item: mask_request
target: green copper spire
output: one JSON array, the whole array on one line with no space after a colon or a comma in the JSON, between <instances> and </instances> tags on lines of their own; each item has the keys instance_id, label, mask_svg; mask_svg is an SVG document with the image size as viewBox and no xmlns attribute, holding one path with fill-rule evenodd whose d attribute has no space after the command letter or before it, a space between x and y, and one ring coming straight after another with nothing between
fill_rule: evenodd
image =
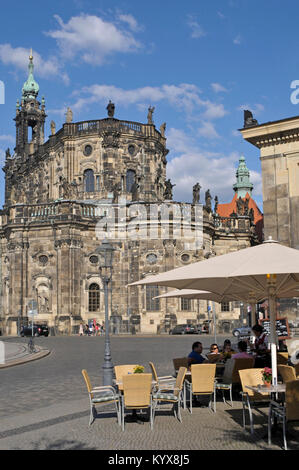
<instances>
[{"instance_id":1,"label":"green copper spire","mask_svg":"<svg viewBox=\"0 0 299 470\"><path fill-rule=\"evenodd\" d=\"M233 189L237 192L237 197L240 198L238 197L244 198L248 192L251 197L253 186L253 185L250 181L250 173L246 165L245 157L241 156L239 160L239 165L237 170L236 173L237 182L233 185Z\"/></svg>"},{"instance_id":2,"label":"green copper spire","mask_svg":"<svg viewBox=\"0 0 299 470\"><path fill-rule=\"evenodd\" d=\"M22 90L22 98L25 100L36 99L37 96L39 91L39 86L37 82L35 80L33 74L34 67L33 63L32 48L31 51L29 58L29 62L28 69L29 71L27 80L24 84Z\"/></svg>"}]
</instances>

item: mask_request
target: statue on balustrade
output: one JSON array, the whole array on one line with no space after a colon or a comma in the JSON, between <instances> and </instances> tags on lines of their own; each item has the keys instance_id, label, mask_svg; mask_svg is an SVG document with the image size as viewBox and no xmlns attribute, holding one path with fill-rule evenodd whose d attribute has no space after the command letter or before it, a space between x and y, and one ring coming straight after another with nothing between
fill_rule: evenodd
<instances>
[{"instance_id":1,"label":"statue on balustrade","mask_svg":"<svg viewBox=\"0 0 299 470\"><path fill-rule=\"evenodd\" d=\"M217 214L218 206L218 196L216 195L214 199L215 200L214 213Z\"/></svg>"},{"instance_id":2,"label":"statue on balustrade","mask_svg":"<svg viewBox=\"0 0 299 470\"><path fill-rule=\"evenodd\" d=\"M172 184L170 179L168 179L167 181L166 179L165 185L164 198L167 200L172 200L173 196L172 192L172 188L176 185L174 184Z\"/></svg>"},{"instance_id":3,"label":"statue on balustrade","mask_svg":"<svg viewBox=\"0 0 299 470\"><path fill-rule=\"evenodd\" d=\"M118 199L120 194L121 194L121 191L122 187L120 182L119 182L115 184L112 189L113 191L113 203L118 203Z\"/></svg>"},{"instance_id":4,"label":"statue on balustrade","mask_svg":"<svg viewBox=\"0 0 299 470\"><path fill-rule=\"evenodd\" d=\"M71 123L73 120L73 113L71 109L72 108L67 107L66 118L66 123Z\"/></svg>"},{"instance_id":5,"label":"statue on balustrade","mask_svg":"<svg viewBox=\"0 0 299 470\"><path fill-rule=\"evenodd\" d=\"M162 137L165 138L166 123L164 122L160 127L160 132Z\"/></svg>"},{"instance_id":6,"label":"statue on balustrade","mask_svg":"<svg viewBox=\"0 0 299 470\"><path fill-rule=\"evenodd\" d=\"M115 104L110 101L112 100L109 100L109 102L106 108L107 112L108 112L108 116L109 118L113 118L114 117L115 109Z\"/></svg>"},{"instance_id":7,"label":"statue on balustrade","mask_svg":"<svg viewBox=\"0 0 299 470\"><path fill-rule=\"evenodd\" d=\"M56 131L56 125L54 121L52 120L50 125L51 129L51 134L52 136L55 135Z\"/></svg>"},{"instance_id":8,"label":"statue on balustrade","mask_svg":"<svg viewBox=\"0 0 299 470\"><path fill-rule=\"evenodd\" d=\"M208 189L205 194L205 208L208 213L211 213L212 211L212 198L210 192L210 190Z\"/></svg>"},{"instance_id":9,"label":"statue on balustrade","mask_svg":"<svg viewBox=\"0 0 299 470\"><path fill-rule=\"evenodd\" d=\"M193 204L198 204L200 200L200 191L201 187L199 183L197 182L193 187Z\"/></svg>"},{"instance_id":10,"label":"statue on balustrade","mask_svg":"<svg viewBox=\"0 0 299 470\"><path fill-rule=\"evenodd\" d=\"M153 124L153 120L152 119L153 113L155 109L155 107L153 107L149 106L148 110L147 121L148 119L148 124L152 124L151 125Z\"/></svg>"}]
</instances>

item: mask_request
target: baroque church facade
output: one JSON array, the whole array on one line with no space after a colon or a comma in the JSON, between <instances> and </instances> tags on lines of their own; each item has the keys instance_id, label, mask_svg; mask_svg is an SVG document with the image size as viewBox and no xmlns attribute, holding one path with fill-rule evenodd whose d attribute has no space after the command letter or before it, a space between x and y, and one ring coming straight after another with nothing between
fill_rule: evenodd
<instances>
[{"instance_id":1,"label":"baroque church facade","mask_svg":"<svg viewBox=\"0 0 299 470\"><path fill-rule=\"evenodd\" d=\"M243 203L225 217L219 212L217 197L213 208L210 192L206 191L205 200L201 205L199 183L193 187L193 202L188 204L174 201L172 195L173 185L166 175L168 153L165 134L165 122L157 130L152 119L154 108L149 108L146 123L118 120L115 116L115 106L110 101L107 107L108 117L92 121L74 122L72 112L68 107L65 123L58 131L54 122L50 124L51 135L45 140L46 107L44 98L38 101L39 87L34 78L33 56L29 57L28 78L23 87L21 102L17 101L15 118L16 132L16 144L13 154L7 149L4 169L5 177L5 204L0 212L1 254L1 329L7 334L15 334L21 325L28 321L29 302L34 299L38 307L38 322L46 323L56 333L77 333L80 324L96 320L99 324L104 322L104 297L99 268L100 261L96 249L104 238L109 238L110 228L107 215L112 207L116 216L114 221L118 232L127 231L141 207L144 219L132 229L140 235L136 237L120 236L113 241L115 249L110 299L112 332L131 331L132 326L143 334L166 331L177 323L201 323L209 315L206 301L174 299L156 299L157 295L166 292L166 288L144 287L126 287L131 283L144 277L213 256L244 248L259 242L255 229L254 215ZM233 321L239 322L240 308L233 304L212 306L216 310L219 325L229 325L229 332ZM184 222L182 214L188 212L190 232L181 237ZM201 244L194 243L194 234L198 227L201 231ZM147 237L150 223L157 236ZM161 206L168 214L167 219L162 213Z\"/></svg>"}]
</instances>

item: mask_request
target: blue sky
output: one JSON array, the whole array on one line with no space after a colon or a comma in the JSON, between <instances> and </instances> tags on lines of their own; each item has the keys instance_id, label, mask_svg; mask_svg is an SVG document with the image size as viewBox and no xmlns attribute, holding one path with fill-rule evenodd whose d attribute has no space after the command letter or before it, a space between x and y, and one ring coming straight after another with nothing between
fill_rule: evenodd
<instances>
[{"instance_id":1,"label":"blue sky","mask_svg":"<svg viewBox=\"0 0 299 470\"><path fill-rule=\"evenodd\" d=\"M0 158L3 167L4 151L9 146L13 151L15 134L14 120L16 99L21 97L21 89L26 78L29 52L32 46L35 66L35 77L40 87L39 99L45 95L47 115L46 136L50 135L50 121L55 120L57 131L64 121L67 105L72 108L75 121L105 118L109 98L116 104L115 118L146 123L148 105L156 106L153 118L157 128L166 121L167 148L169 147L167 176L175 183L174 196L175 200L190 201L193 185L199 180L203 192L209 188L213 196L218 195L219 203L228 202L234 197L232 188L239 156L244 153L255 188L253 195L262 209L262 195L259 151L244 141L237 130L243 126L243 109L250 109L259 123L276 120L299 114L299 106L291 103L291 81L299 79L298 29L299 5L295 0L259 0L190 0L185 2L170 0L145 2L135 1L51 0L44 9L39 1L31 0L27 2L8 2L1 12L0 45L0 79L5 85L5 104L0 104ZM1 171L0 184L0 205L4 203L4 175Z\"/></svg>"}]
</instances>

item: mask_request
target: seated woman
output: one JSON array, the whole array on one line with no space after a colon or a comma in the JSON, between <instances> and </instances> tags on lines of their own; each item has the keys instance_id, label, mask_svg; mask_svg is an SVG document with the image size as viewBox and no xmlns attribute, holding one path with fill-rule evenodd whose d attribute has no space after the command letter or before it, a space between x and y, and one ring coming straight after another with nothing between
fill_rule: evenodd
<instances>
[{"instance_id":1,"label":"seated woman","mask_svg":"<svg viewBox=\"0 0 299 470\"><path fill-rule=\"evenodd\" d=\"M217 344L215 343L213 343L210 347L210 354L219 354L219 348Z\"/></svg>"},{"instance_id":2,"label":"seated woman","mask_svg":"<svg viewBox=\"0 0 299 470\"><path fill-rule=\"evenodd\" d=\"M238 348L239 352L235 354L232 355L232 359L245 358L252 358L252 354L251 356L248 352L247 354L247 347L248 345L246 341L239 341L238 346Z\"/></svg>"},{"instance_id":3,"label":"seated woman","mask_svg":"<svg viewBox=\"0 0 299 470\"><path fill-rule=\"evenodd\" d=\"M213 343L210 347L210 353L208 354L207 355L208 360L210 363L214 363L219 361L222 360L222 354L220 353L218 345L215 343Z\"/></svg>"},{"instance_id":4,"label":"seated woman","mask_svg":"<svg viewBox=\"0 0 299 470\"><path fill-rule=\"evenodd\" d=\"M232 354L234 354L236 351L232 348L231 343L232 342L228 339L227 338L224 342L222 350L222 354L225 359L227 359L231 358Z\"/></svg>"}]
</instances>

